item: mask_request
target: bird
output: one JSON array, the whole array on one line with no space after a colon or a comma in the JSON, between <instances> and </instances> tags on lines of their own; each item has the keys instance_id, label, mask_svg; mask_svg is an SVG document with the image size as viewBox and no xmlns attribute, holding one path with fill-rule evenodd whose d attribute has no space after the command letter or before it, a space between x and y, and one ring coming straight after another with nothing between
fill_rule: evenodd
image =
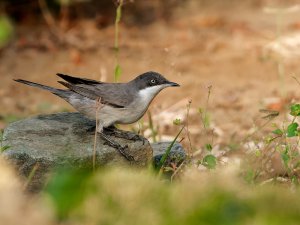
<instances>
[{"instance_id":1,"label":"bird","mask_svg":"<svg viewBox=\"0 0 300 225\"><path fill-rule=\"evenodd\" d=\"M118 149L123 156L129 160L133 160L132 156L128 155L125 151L126 146L123 147L111 140L105 134L105 129L110 128L118 124L130 124L136 122L144 115L155 96L162 90L168 87L176 87L180 86L179 84L168 80L158 72L149 71L141 74L129 82L123 83L108 83L85 78L81 78L59 73L55 74L65 81L57 81L67 89L60 89L37 83L21 79L14 79L14 81L49 91L63 99L75 108L79 112L88 118L94 120L96 119L97 125L97 131L101 136L105 140L112 146Z\"/></svg>"}]
</instances>

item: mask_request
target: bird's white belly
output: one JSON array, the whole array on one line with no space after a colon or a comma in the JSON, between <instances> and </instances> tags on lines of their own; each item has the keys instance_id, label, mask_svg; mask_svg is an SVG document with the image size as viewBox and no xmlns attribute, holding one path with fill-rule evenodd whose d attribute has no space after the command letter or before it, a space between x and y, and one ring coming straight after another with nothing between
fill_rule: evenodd
<instances>
[{"instance_id":1,"label":"bird's white belly","mask_svg":"<svg viewBox=\"0 0 300 225\"><path fill-rule=\"evenodd\" d=\"M106 123L110 125L114 123L125 124L130 124L135 122L139 120L143 115L147 108L138 108L134 107L120 108L115 108L108 106L104 106L99 112L99 120L104 122L103 123L105 127Z\"/></svg>"}]
</instances>

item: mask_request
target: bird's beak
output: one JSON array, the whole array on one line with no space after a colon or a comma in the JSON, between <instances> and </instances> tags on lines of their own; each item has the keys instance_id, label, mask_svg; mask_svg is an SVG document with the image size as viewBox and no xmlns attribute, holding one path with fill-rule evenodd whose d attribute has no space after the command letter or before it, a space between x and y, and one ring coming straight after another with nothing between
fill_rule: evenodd
<instances>
[{"instance_id":1,"label":"bird's beak","mask_svg":"<svg viewBox=\"0 0 300 225\"><path fill-rule=\"evenodd\" d=\"M168 86L176 87L180 86L180 85L174 82L172 82L168 81L167 85L168 83Z\"/></svg>"}]
</instances>

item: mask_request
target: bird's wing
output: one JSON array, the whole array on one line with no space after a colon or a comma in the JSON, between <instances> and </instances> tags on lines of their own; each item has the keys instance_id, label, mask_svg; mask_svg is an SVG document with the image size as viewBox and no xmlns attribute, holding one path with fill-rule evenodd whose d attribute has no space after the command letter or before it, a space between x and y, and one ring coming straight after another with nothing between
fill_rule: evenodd
<instances>
[{"instance_id":1,"label":"bird's wing","mask_svg":"<svg viewBox=\"0 0 300 225\"><path fill-rule=\"evenodd\" d=\"M75 77L68 75L59 73L55 74L69 83L72 84L100 84L104 82L100 82L95 80L83 78Z\"/></svg>"},{"instance_id":2,"label":"bird's wing","mask_svg":"<svg viewBox=\"0 0 300 225\"><path fill-rule=\"evenodd\" d=\"M60 83L68 88L72 91L91 99L96 100L100 99L100 103L108 105L118 108L123 108L127 106L133 100L133 96L128 94L131 91L122 84L101 83L99 84L74 84L68 83L61 81L58 82ZM120 85L123 85L123 87L125 88L120 88Z\"/></svg>"}]
</instances>

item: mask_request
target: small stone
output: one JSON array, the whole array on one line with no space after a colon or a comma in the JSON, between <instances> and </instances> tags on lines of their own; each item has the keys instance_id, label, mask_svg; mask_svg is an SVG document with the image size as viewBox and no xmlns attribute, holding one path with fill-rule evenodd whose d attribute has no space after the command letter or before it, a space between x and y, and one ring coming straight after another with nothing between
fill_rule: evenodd
<instances>
[{"instance_id":1,"label":"small stone","mask_svg":"<svg viewBox=\"0 0 300 225\"><path fill-rule=\"evenodd\" d=\"M171 166L171 164L176 164L174 165L179 166L183 161L186 157L186 155L185 151L183 147L180 143L176 142L175 142L171 149L171 150L167 159L165 163L166 166ZM157 167L162 157L165 153L168 148L171 144L173 142L157 142L159 143L155 143L151 144L153 151L153 159L154 167Z\"/></svg>"}]
</instances>

